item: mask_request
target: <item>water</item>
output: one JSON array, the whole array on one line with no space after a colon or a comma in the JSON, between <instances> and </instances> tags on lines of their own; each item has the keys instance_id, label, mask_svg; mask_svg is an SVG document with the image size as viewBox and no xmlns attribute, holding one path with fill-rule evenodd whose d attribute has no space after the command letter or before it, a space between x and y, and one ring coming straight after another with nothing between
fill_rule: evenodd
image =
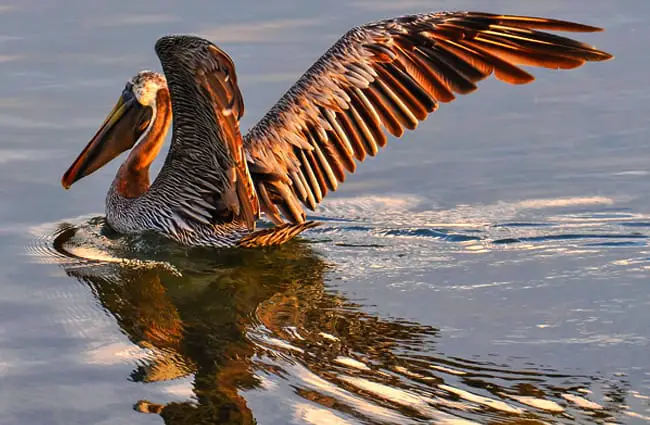
<instances>
[{"instance_id":1,"label":"water","mask_svg":"<svg viewBox=\"0 0 650 425\"><path fill-rule=\"evenodd\" d=\"M113 2L102 5L79 1L29 1L0 5L0 67L0 242L0 424L102 424L295 423L520 423L644 423L650 419L649 293L647 283L650 272L648 174L646 52L650 6L644 1L615 2L413 1L297 2L286 0L262 6L256 2ZM527 87L508 87L495 81L484 81L478 93L443 107L414 133L390 142L384 153L366 163L312 216L324 223L300 240L278 249L222 252L182 249L159 239L119 237L104 227L102 214L105 191L118 166L117 162L63 192L58 179L97 128L129 77L142 68L159 68L152 47L158 36L172 32L198 32L218 42L235 59L248 111L242 126L249 128L338 36L354 25L383 17L428 10L461 8L551 16L604 26L608 31L579 37L615 54L617 59L568 72L534 72L539 81Z\"/></svg>"}]
</instances>

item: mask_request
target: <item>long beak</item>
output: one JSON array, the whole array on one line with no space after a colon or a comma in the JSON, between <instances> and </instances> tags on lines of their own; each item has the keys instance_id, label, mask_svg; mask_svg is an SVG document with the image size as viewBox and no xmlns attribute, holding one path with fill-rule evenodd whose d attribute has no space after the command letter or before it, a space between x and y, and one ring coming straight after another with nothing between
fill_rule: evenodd
<instances>
[{"instance_id":1,"label":"long beak","mask_svg":"<svg viewBox=\"0 0 650 425\"><path fill-rule=\"evenodd\" d=\"M133 120L123 120L124 117L128 115L130 111L135 110L134 105L138 103L133 97L125 98L124 93L118 100L116 104L105 120L100 128L84 149L63 176L61 181L63 188L68 189L75 182L84 177L92 173L107 163L126 150L131 148L136 141L132 134L129 138L129 133L133 134L133 128L125 128L126 133L122 135L117 133L124 133L117 130L121 121L127 121L123 124Z\"/></svg>"}]
</instances>

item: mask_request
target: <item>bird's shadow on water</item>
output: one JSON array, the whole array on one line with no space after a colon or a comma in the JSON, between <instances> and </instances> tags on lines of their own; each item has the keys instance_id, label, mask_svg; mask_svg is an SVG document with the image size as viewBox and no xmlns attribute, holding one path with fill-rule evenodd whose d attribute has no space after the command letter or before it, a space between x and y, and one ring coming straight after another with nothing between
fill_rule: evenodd
<instances>
[{"instance_id":1,"label":"bird's shadow on water","mask_svg":"<svg viewBox=\"0 0 650 425\"><path fill-rule=\"evenodd\" d=\"M166 424L223 424L272 423L298 417L320 417L326 423L338 418L341 423L449 423L461 419L483 423L602 422L614 422L624 409L627 386L624 380L603 385L603 378L560 372L551 368L507 360L496 363L445 354L436 350L436 341L445 336L434 326L370 314L363 307L328 287L328 272L337 266L326 261L314 248L319 247L300 239L277 248L215 250L183 248L154 236L127 238L113 234L98 217L81 226L62 223L49 240L50 255L56 257L68 275L86 284L104 309L113 316L131 342L147 351L124 380L124 385L169 381L184 377L191 380L193 396L185 401L166 403L155 400L133 400L135 410L160 415ZM249 395L274 388L273 400L280 408L253 412L249 406ZM584 398L587 392L606 393L608 401L598 406Z\"/></svg>"}]
</instances>

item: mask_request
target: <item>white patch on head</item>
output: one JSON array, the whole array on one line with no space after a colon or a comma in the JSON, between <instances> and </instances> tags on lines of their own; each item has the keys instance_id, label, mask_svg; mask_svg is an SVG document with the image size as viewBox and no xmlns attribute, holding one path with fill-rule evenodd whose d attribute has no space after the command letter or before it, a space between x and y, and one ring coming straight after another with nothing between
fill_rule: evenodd
<instances>
[{"instance_id":1,"label":"white patch on head","mask_svg":"<svg viewBox=\"0 0 650 425\"><path fill-rule=\"evenodd\" d=\"M163 88L167 88L167 83L165 78L162 74L150 71L142 71L130 80L132 87L132 91L138 102L144 106L153 106L155 103L156 95L159 90Z\"/></svg>"}]
</instances>

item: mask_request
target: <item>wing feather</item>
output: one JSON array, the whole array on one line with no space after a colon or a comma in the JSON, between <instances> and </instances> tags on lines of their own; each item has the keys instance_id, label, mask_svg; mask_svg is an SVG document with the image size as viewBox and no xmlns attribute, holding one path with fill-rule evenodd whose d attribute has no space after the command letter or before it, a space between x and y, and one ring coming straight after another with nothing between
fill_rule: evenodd
<instances>
[{"instance_id":1,"label":"wing feather","mask_svg":"<svg viewBox=\"0 0 650 425\"><path fill-rule=\"evenodd\" d=\"M243 98L238 87L234 65L229 56L207 40L191 36L168 36L160 39L156 44L156 51L160 59L167 78L174 113L172 144L165 163L151 188L152 192L174 194L167 201L175 206L174 214L188 222L206 226L239 220L252 230L259 215L258 199L248 168L239 122L244 112ZM273 171L261 161L257 167L261 170Z\"/></svg>"},{"instance_id":2,"label":"wing feather","mask_svg":"<svg viewBox=\"0 0 650 425\"><path fill-rule=\"evenodd\" d=\"M316 62L245 137L244 142L252 175L260 193L262 207L275 223L281 223L280 211L290 222L304 222L305 214L300 204L312 209L350 173L356 171L356 163L376 154L387 142L386 132L400 138L406 129L413 129L442 103L450 102L458 96L471 93L477 89L477 83L492 74L498 79L511 84L526 84L535 78L519 66L536 66L554 69L571 69L590 61L608 60L610 55L584 43L538 30L585 32L601 31L596 27L546 18L489 14L478 12L444 12L406 16L372 23L350 30ZM287 180L270 179L265 173L290 176Z\"/></svg>"}]
</instances>

